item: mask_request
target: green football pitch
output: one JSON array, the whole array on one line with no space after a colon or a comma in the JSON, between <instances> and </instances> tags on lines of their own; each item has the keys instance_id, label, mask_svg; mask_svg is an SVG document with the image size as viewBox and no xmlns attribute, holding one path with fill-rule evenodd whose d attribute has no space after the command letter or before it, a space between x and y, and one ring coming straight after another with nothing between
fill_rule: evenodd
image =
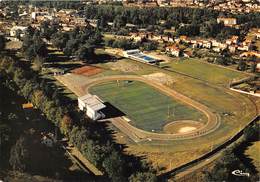
<instances>
[{"instance_id":1,"label":"green football pitch","mask_svg":"<svg viewBox=\"0 0 260 182\"><path fill-rule=\"evenodd\" d=\"M201 122L206 121L206 117L202 113L191 107L183 104L180 102L162 93L151 86L141 82L137 81L113 81L96 85L90 88L90 93L94 94L99 96L103 101L108 102L114 106L127 115L127 117L131 119L130 123L138 128L148 131L153 131L161 132L164 125L172 121L179 120L196 120Z\"/></svg>"}]
</instances>

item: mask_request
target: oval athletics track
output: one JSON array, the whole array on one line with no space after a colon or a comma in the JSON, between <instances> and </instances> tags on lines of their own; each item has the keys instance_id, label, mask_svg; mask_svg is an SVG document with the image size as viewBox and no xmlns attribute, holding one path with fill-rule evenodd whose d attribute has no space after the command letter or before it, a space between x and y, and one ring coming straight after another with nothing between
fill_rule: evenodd
<instances>
[{"instance_id":1,"label":"oval athletics track","mask_svg":"<svg viewBox=\"0 0 260 182\"><path fill-rule=\"evenodd\" d=\"M203 126L195 130L185 133L168 134L166 133L155 133L147 131L137 128L130 124L120 117L109 119L112 123L114 125L133 140L136 142L151 140L178 140L189 139L199 137L207 134L217 129L220 124L220 120L218 115L213 113L208 107L190 98L183 95L164 85L154 81L145 78L141 76L129 75L118 75L114 76L106 76L89 80L88 84L82 87L83 91L88 92L89 88L95 85L105 82L117 80L131 80L140 81L145 83L153 87L171 97L202 112L207 118L207 123Z\"/></svg>"}]
</instances>

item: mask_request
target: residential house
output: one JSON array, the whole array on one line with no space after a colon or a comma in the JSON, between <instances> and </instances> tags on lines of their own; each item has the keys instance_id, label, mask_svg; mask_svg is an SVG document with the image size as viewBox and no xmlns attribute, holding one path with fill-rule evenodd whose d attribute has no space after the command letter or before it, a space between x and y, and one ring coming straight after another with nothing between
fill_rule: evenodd
<instances>
[{"instance_id":1,"label":"residential house","mask_svg":"<svg viewBox=\"0 0 260 182\"><path fill-rule=\"evenodd\" d=\"M222 43L214 39L210 42L212 42L212 46L215 47L217 47Z\"/></svg>"},{"instance_id":2,"label":"residential house","mask_svg":"<svg viewBox=\"0 0 260 182\"><path fill-rule=\"evenodd\" d=\"M238 38L240 37L236 36L232 36L231 38L226 40L226 44L230 45L233 44L238 44Z\"/></svg>"},{"instance_id":3,"label":"residential house","mask_svg":"<svg viewBox=\"0 0 260 182\"><path fill-rule=\"evenodd\" d=\"M186 36L182 35L183 36L179 36L181 37L179 38L181 42L188 43L190 43L190 39Z\"/></svg>"},{"instance_id":4,"label":"residential house","mask_svg":"<svg viewBox=\"0 0 260 182\"><path fill-rule=\"evenodd\" d=\"M256 39L260 39L260 29L258 29L255 33Z\"/></svg>"},{"instance_id":5,"label":"residential house","mask_svg":"<svg viewBox=\"0 0 260 182\"><path fill-rule=\"evenodd\" d=\"M241 51L247 51L251 50L252 46L252 44L241 44L243 45L239 45L237 49Z\"/></svg>"},{"instance_id":6,"label":"residential house","mask_svg":"<svg viewBox=\"0 0 260 182\"><path fill-rule=\"evenodd\" d=\"M52 20L54 17L47 12L46 11L44 12L32 12L31 15L32 20L39 22L41 22L47 20Z\"/></svg>"},{"instance_id":7,"label":"residential house","mask_svg":"<svg viewBox=\"0 0 260 182\"><path fill-rule=\"evenodd\" d=\"M184 57L188 58L192 57L193 53L190 51L184 51L183 54Z\"/></svg>"},{"instance_id":8,"label":"residential house","mask_svg":"<svg viewBox=\"0 0 260 182\"><path fill-rule=\"evenodd\" d=\"M260 72L260 63L257 63L256 70L258 72Z\"/></svg>"},{"instance_id":9,"label":"residential house","mask_svg":"<svg viewBox=\"0 0 260 182\"><path fill-rule=\"evenodd\" d=\"M13 37L19 37L17 38L21 37L20 38L24 36L27 29L27 27L25 26L13 26L10 30L10 36Z\"/></svg>"},{"instance_id":10,"label":"residential house","mask_svg":"<svg viewBox=\"0 0 260 182\"><path fill-rule=\"evenodd\" d=\"M237 45L230 45L229 44L228 49L230 53L235 53L237 49Z\"/></svg>"},{"instance_id":11,"label":"residential house","mask_svg":"<svg viewBox=\"0 0 260 182\"><path fill-rule=\"evenodd\" d=\"M166 47L166 52L176 57L179 57L180 55L180 50L176 45L173 45Z\"/></svg>"},{"instance_id":12,"label":"residential house","mask_svg":"<svg viewBox=\"0 0 260 182\"><path fill-rule=\"evenodd\" d=\"M221 52L221 48L219 47L213 47L212 50L216 52Z\"/></svg>"},{"instance_id":13,"label":"residential house","mask_svg":"<svg viewBox=\"0 0 260 182\"><path fill-rule=\"evenodd\" d=\"M237 23L237 19L235 18L230 18L220 17L218 18L217 19L218 24L219 23L223 22L225 26L235 26Z\"/></svg>"},{"instance_id":14,"label":"residential house","mask_svg":"<svg viewBox=\"0 0 260 182\"><path fill-rule=\"evenodd\" d=\"M202 47L206 48L211 49L212 45L211 41L203 40L202 43Z\"/></svg>"},{"instance_id":15,"label":"residential house","mask_svg":"<svg viewBox=\"0 0 260 182\"><path fill-rule=\"evenodd\" d=\"M241 55L240 53L240 57L253 57L260 58L260 52L254 51L248 51L247 52L243 52Z\"/></svg>"}]
</instances>

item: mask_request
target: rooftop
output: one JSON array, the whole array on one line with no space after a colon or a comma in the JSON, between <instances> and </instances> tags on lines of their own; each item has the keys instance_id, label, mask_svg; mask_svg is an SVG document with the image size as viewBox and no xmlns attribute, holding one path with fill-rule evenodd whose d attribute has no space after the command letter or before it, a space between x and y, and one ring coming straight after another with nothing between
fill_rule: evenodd
<instances>
[{"instance_id":1,"label":"rooftop","mask_svg":"<svg viewBox=\"0 0 260 182\"><path fill-rule=\"evenodd\" d=\"M106 107L103 103L103 102L99 97L95 95L94 95L89 94L85 95L81 97L77 98L83 102L89 107L95 111L101 110L102 109Z\"/></svg>"}]
</instances>

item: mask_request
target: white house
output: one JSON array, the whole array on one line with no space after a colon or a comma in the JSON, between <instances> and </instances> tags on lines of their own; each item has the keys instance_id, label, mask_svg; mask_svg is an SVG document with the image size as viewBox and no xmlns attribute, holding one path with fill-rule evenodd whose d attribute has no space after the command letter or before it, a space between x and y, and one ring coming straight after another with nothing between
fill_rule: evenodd
<instances>
[{"instance_id":1,"label":"white house","mask_svg":"<svg viewBox=\"0 0 260 182\"><path fill-rule=\"evenodd\" d=\"M13 26L10 30L10 35L11 37L15 37L19 35L18 34L19 32L20 35L19 36L22 37L25 35L25 32L27 28L26 26Z\"/></svg>"},{"instance_id":2,"label":"white house","mask_svg":"<svg viewBox=\"0 0 260 182\"><path fill-rule=\"evenodd\" d=\"M221 17L217 18L217 23L223 22L225 26L233 26L237 24L237 22L236 18L230 18Z\"/></svg>"},{"instance_id":3,"label":"white house","mask_svg":"<svg viewBox=\"0 0 260 182\"><path fill-rule=\"evenodd\" d=\"M166 47L166 52L176 57L179 57L180 55L180 49L174 45Z\"/></svg>"},{"instance_id":4,"label":"white house","mask_svg":"<svg viewBox=\"0 0 260 182\"><path fill-rule=\"evenodd\" d=\"M95 95L88 94L78 98L78 106L80 110L85 111L86 111L86 115L90 118L94 120L97 120L105 117L105 116L100 110L106 107L103 103L103 102L99 97Z\"/></svg>"},{"instance_id":5,"label":"white house","mask_svg":"<svg viewBox=\"0 0 260 182\"><path fill-rule=\"evenodd\" d=\"M258 73L259 71L260 73L260 63L257 63L256 69Z\"/></svg>"}]
</instances>

